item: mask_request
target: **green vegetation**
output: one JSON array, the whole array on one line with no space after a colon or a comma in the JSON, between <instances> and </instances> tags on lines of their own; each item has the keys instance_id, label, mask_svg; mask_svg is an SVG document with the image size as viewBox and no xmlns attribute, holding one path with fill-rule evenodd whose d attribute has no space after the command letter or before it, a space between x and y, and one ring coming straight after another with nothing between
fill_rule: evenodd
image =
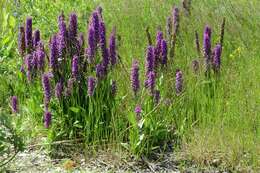
<instances>
[{"instance_id":1,"label":"green vegetation","mask_svg":"<svg viewBox=\"0 0 260 173\"><path fill-rule=\"evenodd\" d=\"M147 0L104 0L96 1L70 0L65 2L61 0L52 1L28 0L11 2L6 0L0 2L1 9L0 22L0 116L9 115L17 132L28 144L32 142L32 137L37 139L43 136L50 142L58 140L75 139L82 138L86 145L104 145L111 144L116 148L124 148L137 156L146 155L162 150L169 149L169 145L174 145L174 152L178 153L185 161L190 161L202 167L207 166L215 166L233 171L260 171L260 74L260 31L260 1L255 0L249 1L239 0L235 1L217 0L206 0L192 1L191 15L186 14L179 1ZM78 30L84 34L86 40L88 21L93 10L100 5L103 9L103 16L107 30L107 40L114 26L116 27L118 50L121 60L109 75L104 85L109 86L113 79L117 81L117 94L114 99L109 95L102 96L111 100L100 99L100 95L95 95L95 103L87 100L88 106L81 102L70 103L66 112L59 104L58 99L52 100L50 110L55 118L49 129L44 128L42 118L44 113L43 104L43 93L40 75L34 85L28 85L26 78L20 71L22 61L17 48L18 26L23 25L27 16L31 16L33 20L33 29L39 29L47 50L50 37L58 31L57 18L63 10L67 21L70 13L75 12L78 17ZM130 82L131 63L135 59L139 60L141 87L144 88L146 49L148 45L146 30L148 26L154 45L156 41L156 33L159 26L166 37L165 25L167 17L171 15L173 5L177 5L180 10L180 26L175 51L174 59L169 59L169 65L165 71L161 70L156 88L161 91L161 101L159 106L154 106L153 101L146 89L141 89L140 94L135 99ZM219 42L220 28L224 16L226 20L225 33L220 74L205 78L202 65L199 74L194 74L191 67L192 60L199 59L195 44L195 31L199 32L199 39L202 48L203 30L207 23L212 29L212 47ZM110 116L111 120L108 125L104 125L104 132L98 128L90 134L81 134L85 122L92 122L93 128L98 127L101 121L80 119L88 113L102 118L102 110L97 114L89 109L90 103L95 108L95 104L105 106L112 103L105 114ZM182 70L184 82L184 91L179 97L175 93L175 74L177 68ZM10 98L13 94L17 96L19 101L19 114L11 114ZM143 125L143 132L139 130L140 125L136 120L134 111L137 104L142 107ZM164 104L169 98L171 101L170 105ZM110 91L102 91L106 94ZM70 116L76 118L71 120Z\"/></svg>"}]
</instances>

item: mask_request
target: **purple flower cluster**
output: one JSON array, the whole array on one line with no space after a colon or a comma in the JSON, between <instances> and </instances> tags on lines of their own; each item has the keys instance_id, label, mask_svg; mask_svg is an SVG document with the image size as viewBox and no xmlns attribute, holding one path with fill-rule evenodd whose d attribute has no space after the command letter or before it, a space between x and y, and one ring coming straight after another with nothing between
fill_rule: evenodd
<instances>
[{"instance_id":1,"label":"purple flower cluster","mask_svg":"<svg viewBox=\"0 0 260 173\"><path fill-rule=\"evenodd\" d=\"M36 48L40 40L40 31L39 30L35 30L34 33L33 40L33 44L34 50Z\"/></svg>"},{"instance_id":2,"label":"purple flower cluster","mask_svg":"<svg viewBox=\"0 0 260 173\"><path fill-rule=\"evenodd\" d=\"M222 48L220 44L217 44L215 48L214 47L213 56L213 68L217 73L220 69L221 59Z\"/></svg>"},{"instance_id":3,"label":"purple flower cluster","mask_svg":"<svg viewBox=\"0 0 260 173\"><path fill-rule=\"evenodd\" d=\"M72 63L72 68L71 66L72 71L72 75L76 80L79 74L78 60L79 62L78 58L79 57L75 55L73 58Z\"/></svg>"},{"instance_id":4,"label":"purple flower cluster","mask_svg":"<svg viewBox=\"0 0 260 173\"><path fill-rule=\"evenodd\" d=\"M58 64L58 56L57 41L57 37L58 36L54 35L51 40L50 49L50 67L51 67L53 71L57 70Z\"/></svg>"},{"instance_id":5,"label":"purple flower cluster","mask_svg":"<svg viewBox=\"0 0 260 173\"><path fill-rule=\"evenodd\" d=\"M17 96L12 96L11 99L11 104L12 112L14 113L18 113L18 100Z\"/></svg>"},{"instance_id":6,"label":"purple flower cluster","mask_svg":"<svg viewBox=\"0 0 260 173\"><path fill-rule=\"evenodd\" d=\"M77 37L78 28L77 15L75 13L71 13L70 15L69 22L69 31L68 35L69 33L69 38L73 40L75 40Z\"/></svg>"},{"instance_id":7,"label":"purple flower cluster","mask_svg":"<svg viewBox=\"0 0 260 173\"><path fill-rule=\"evenodd\" d=\"M89 27L93 27L94 33L94 37L95 43L96 45L99 41L100 37L99 33L100 35L100 20L98 14L97 10L96 12L95 10L92 14L91 18L91 22L92 26Z\"/></svg>"},{"instance_id":8,"label":"purple flower cluster","mask_svg":"<svg viewBox=\"0 0 260 173\"><path fill-rule=\"evenodd\" d=\"M112 31L109 41L109 50L110 62L113 67L116 63L116 42L115 29L113 29L113 33Z\"/></svg>"},{"instance_id":9,"label":"purple flower cluster","mask_svg":"<svg viewBox=\"0 0 260 173\"><path fill-rule=\"evenodd\" d=\"M33 40L32 37L32 18L30 17L29 16L26 20L25 35L25 42L26 48L28 53L31 53L32 49Z\"/></svg>"},{"instance_id":10,"label":"purple flower cluster","mask_svg":"<svg viewBox=\"0 0 260 173\"><path fill-rule=\"evenodd\" d=\"M105 74L105 70L103 65L101 64L97 64L96 67L96 77L99 79L103 78Z\"/></svg>"},{"instance_id":11,"label":"purple flower cluster","mask_svg":"<svg viewBox=\"0 0 260 173\"><path fill-rule=\"evenodd\" d=\"M206 71L209 71L211 58L211 28L208 26L206 26L204 32L203 38L203 42L204 54L206 67Z\"/></svg>"},{"instance_id":12,"label":"purple flower cluster","mask_svg":"<svg viewBox=\"0 0 260 173\"><path fill-rule=\"evenodd\" d=\"M89 96L93 96L95 87L96 81L94 77L88 77L88 94Z\"/></svg>"},{"instance_id":13,"label":"purple flower cluster","mask_svg":"<svg viewBox=\"0 0 260 173\"><path fill-rule=\"evenodd\" d=\"M66 52L67 42L68 36L68 32L66 27L66 23L65 23L63 14L61 14L58 19L58 25L59 29L57 41L57 50L59 58L63 58L65 56Z\"/></svg>"},{"instance_id":14,"label":"purple flower cluster","mask_svg":"<svg viewBox=\"0 0 260 173\"><path fill-rule=\"evenodd\" d=\"M32 63L33 57L31 54L27 54L29 55L26 55L25 62L27 68L26 77L27 75L27 79L30 83L32 79L31 73L32 74L33 67Z\"/></svg>"},{"instance_id":15,"label":"purple flower cluster","mask_svg":"<svg viewBox=\"0 0 260 173\"><path fill-rule=\"evenodd\" d=\"M100 23L100 29L99 27L100 35L100 43L102 58L103 58L102 61L102 65L104 66L105 72L109 63L109 54L106 44L106 31L105 24L102 20Z\"/></svg>"},{"instance_id":16,"label":"purple flower cluster","mask_svg":"<svg viewBox=\"0 0 260 173\"><path fill-rule=\"evenodd\" d=\"M182 72L179 70L177 70L176 75L176 85L175 83L176 93L178 95L180 95L183 89L183 79Z\"/></svg>"},{"instance_id":17,"label":"purple flower cluster","mask_svg":"<svg viewBox=\"0 0 260 173\"><path fill-rule=\"evenodd\" d=\"M140 88L139 73L139 62L136 60L134 60L132 65L131 72L131 76L130 81L131 79L131 85L135 95L136 95L138 91Z\"/></svg>"},{"instance_id":18,"label":"purple flower cluster","mask_svg":"<svg viewBox=\"0 0 260 173\"><path fill-rule=\"evenodd\" d=\"M37 68L41 71L43 72L44 71L45 59L45 54L43 50L39 49L38 48L36 52L37 60Z\"/></svg>"},{"instance_id":19,"label":"purple flower cluster","mask_svg":"<svg viewBox=\"0 0 260 173\"><path fill-rule=\"evenodd\" d=\"M168 55L167 41L163 39L161 42L161 64L163 65L167 65L167 53Z\"/></svg>"},{"instance_id":20,"label":"purple flower cluster","mask_svg":"<svg viewBox=\"0 0 260 173\"><path fill-rule=\"evenodd\" d=\"M137 105L135 108L134 112L135 112L138 122L141 118L142 109L140 105Z\"/></svg>"},{"instance_id":21,"label":"purple flower cluster","mask_svg":"<svg viewBox=\"0 0 260 173\"><path fill-rule=\"evenodd\" d=\"M22 26L19 27L18 43L18 49L21 56L23 57L26 51L25 38L25 34L24 27Z\"/></svg>"},{"instance_id":22,"label":"purple flower cluster","mask_svg":"<svg viewBox=\"0 0 260 173\"><path fill-rule=\"evenodd\" d=\"M32 66L32 67L34 71L37 70L38 63L37 52L34 51L32 54L33 54L33 57L31 62Z\"/></svg>"},{"instance_id":23,"label":"purple flower cluster","mask_svg":"<svg viewBox=\"0 0 260 173\"><path fill-rule=\"evenodd\" d=\"M106 32L106 27L102 15L102 8L100 7L92 13L88 27L88 36L85 45L85 39L83 34L78 32L78 21L76 13L70 13L68 25L67 27L63 12L58 18L58 32L51 36L48 43L49 49L44 49L44 44L41 40L41 34L39 30L32 31L32 18L28 17L26 20L25 26L20 26L19 31L18 45L20 55L25 57L21 69L22 72L27 75L28 81L31 81L31 84L37 84L37 80L41 80L42 84L44 99L44 125L48 128L51 121L51 113L49 110L49 106L51 99L51 94L52 82L55 95L59 102L67 104L70 102L61 102L64 100L71 99L70 95L86 93L90 96L93 95L95 86L100 84L99 88L106 84L110 91L106 93L115 97L117 90L117 84L115 80L105 80L112 68L117 62L117 56L116 33L114 28L109 38L109 43L107 43ZM96 73L96 78L92 77L87 78L87 88L84 82L86 79L86 75ZM81 105L86 103L85 97L80 97ZM50 74L44 71L51 71Z\"/></svg>"},{"instance_id":24,"label":"purple flower cluster","mask_svg":"<svg viewBox=\"0 0 260 173\"><path fill-rule=\"evenodd\" d=\"M62 82L58 82L55 87L55 96L59 99L61 99L63 94L63 86Z\"/></svg>"},{"instance_id":25,"label":"purple flower cluster","mask_svg":"<svg viewBox=\"0 0 260 173\"><path fill-rule=\"evenodd\" d=\"M78 41L80 53L80 56L84 55L84 46L85 42L84 39L85 41L84 36L82 32L80 33L79 34Z\"/></svg>"},{"instance_id":26,"label":"purple flower cluster","mask_svg":"<svg viewBox=\"0 0 260 173\"><path fill-rule=\"evenodd\" d=\"M148 76L149 72L150 72L154 70L154 66L155 62L153 61L155 61L154 52L154 47L150 46L149 45L147 49L146 64L146 73Z\"/></svg>"},{"instance_id":27,"label":"purple flower cluster","mask_svg":"<svg viewBox=\"0 0 260 173\"><path fill-rule=\"evenodd\" d=\"M155 93L154 92L155 84L156 77L155 72L151 71L150 71L147 76L147 78L145 82L145 86L149 89L151 94Z\"/></svg>"},{"instance_id":28,"label":"purple flower cluster","mask_svg":"<svg viewBox=\"0 0 260 173\"><path fill-rule=\"evenodd\" d=\"M49 111L45 111L44 116L44 124L45 128L49 128L49 127L51 123L52 116L50 112Z\"/></svg>"},{"instance_id":29,"label":"purple flower cluster","mask_svg":"<svg viewBox=\"0 0 260 173\"><path fill-rule=\"evenodd\" d=\"M95 29L94 31L93 27L89 27L88 32L88 46L90 47L86 48L86 53L88 60L89 63L92 63L95 55L96 49L95 33Z\"/></svg>"},{"instance_id":30,"label":"purple flower cluster","mask_svg":"<svg viewBox=\"0 0 260 173\"><path fill-rule=\"evenodd\" d=\"M155 67L157 67L159 62L160 62L161 48L161 44L163 43L161 43L163 39L163 33L160 31L157 32L156 41L156 45L154 51Z\"/></svg>"},{"instance_id":31,"label":"purple flower cluster","mask_svg":"<svg viewBox=\"0 0 260 173\"><path fill-rule=\"evenodd\" d=\"M71 96L72 92L73 92L73 88L75 81L75 79L74 78L70 78L69 80L68 78L67 85L65 92L65 96L67 97Z\"/></svg>"},{"instance_id":32,"label":"purple flower cluster","mask_svg":"<svg viewBox=\"0 0 260 173\"><path fill-rule=\"evenodd\" d=\"M42 85L44 92L44 102L45 108L47 111L49 103L51 99L51 86L49 76L49 74L45 73L42 75Z\"/></svg>"}]
</instances>

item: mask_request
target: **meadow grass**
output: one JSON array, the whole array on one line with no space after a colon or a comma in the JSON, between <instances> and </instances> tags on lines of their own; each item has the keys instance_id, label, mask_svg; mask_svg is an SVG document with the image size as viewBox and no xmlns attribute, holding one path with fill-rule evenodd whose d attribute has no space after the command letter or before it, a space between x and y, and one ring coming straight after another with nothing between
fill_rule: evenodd
<instances>
[{"instance_id":1,"label":"meadow grass","mask_svg":"<svg viewBox=\"0 0 260 173\"><path fill-rule=\"evenodd\" d=\"M188 159L201 166L217 165L234 170L260 170L260 106L260 90L259 86L260 80L260 49L259 45L260 35L259 30L260 24L260 2L256 0L248 1L240 0L236 1L226 0L201 0L192 2L191 15L187 15L181 10L180 27L180 32L176 48L176 55L162 87L163 97L173 96L169 92L174 90L175 70L180 67L184 74L184 93L181 98L176 98L171 106L171 111L160 110L164 117L158 116L160 118L165 118L169 123L174 122L178 129L177 135L181 140L178 151ZM7 0L5 5L10 15L15 17L17 26L23 22L27 16L33 16L33 27L41 30L43 38L47 42L52 33L57 32L57 17L63 9L66 16L73 11L77 13L79 21L79 31L86 32L87 22L91 13L98 5L102 6L108 32L115 26L120 39L118 52L122 58L123 66L113 75L118 82L118 88L119 109L117 113L120 118L118 131L126 127L129 114L133 113L135 103L130 92L131 88L130 81L130 69L133 58L138 59L141 67L140 72L144 74L145 51L148 44L145 31L148 26L154 43L156 32L159 26L165 34L166 19L171 13L173 5L181 6L180 1L146 0L141 1L137 0L122 1L120 0L86 1L81 0L65 1L32 1L26 0L16 4ZM16 92L21 100L21 106L23 110L22 118L18 121L18 126L27 136L39 136L47 134L47 130L43 129L42 124L31 126L32 122L40 121L36 118L42 116L42 110L40 106L42 101L42 89L38 86L30 91L30 99L25 96L26 85L15 76L18 72L21 62L17 53L3 55L1 51L1 83L0 87L1 95L0 110L8 114L10 109L8 105L10 96ZM204 26L208 23L213 29L213 44L217 43L219 39L220 26L224 16L226 20L224 43L220 76L208 80L202 75L197 76L193 74L191 67L191 61L198 58L194 42L195 36L194 31L198 31L201 44ZM214 95L208 96L206 88L210 82L213 86ZM14 32L7 35L14 40L13 35L17 35L17 28L13 28ZM115 138L116 142L123 142L122 138ZM16 51L16 46L12 45L12 50Z\"/></svg>"}]
</instances>

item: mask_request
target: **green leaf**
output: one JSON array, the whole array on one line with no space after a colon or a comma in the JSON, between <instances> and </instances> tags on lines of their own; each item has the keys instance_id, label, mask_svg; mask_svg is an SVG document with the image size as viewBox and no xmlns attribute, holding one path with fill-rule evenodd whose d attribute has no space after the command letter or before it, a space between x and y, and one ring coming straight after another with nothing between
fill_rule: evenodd
<instances>
[{"instance_id":1,"label":"green leaf","mask_svg":"<svg viewBox=\"0 0 260 173\"><path fill-rule=\"evenodd\" d=\"M83 127L78 120L74 122L73 125L75 127L79 128L83 128Z\"/></svg>"},{"instance_id":2,"label":"green leaf","mask_svg":"<svg viewBox=\"0 0 260 173\"><path fill-rule=\"evenodd\" d=\"M79 113L80 109L81 108L75 107L70 107L69 109L73 112L75 113Z\"/></svg>"}]
</instances>

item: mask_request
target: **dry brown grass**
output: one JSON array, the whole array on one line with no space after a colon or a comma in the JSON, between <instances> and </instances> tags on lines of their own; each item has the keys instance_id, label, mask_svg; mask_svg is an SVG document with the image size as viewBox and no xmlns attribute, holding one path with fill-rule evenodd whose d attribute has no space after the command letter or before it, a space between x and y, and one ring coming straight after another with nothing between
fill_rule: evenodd
<instances>
[{"instance_id":1,"label":"dry brown grass","mask_svg":"<svg viewBox=\"0 0 260 173\"><path fill-rule=\"evenodd\" d=\"M181 157L187 158L194 163L201 167L217 167L222 169L229 170L237 172L260 172L260 143L259 139L252 139L252 136L247 136L247 134L242 134L235 136L233 132L227 133L227 129L223 135L224 131L220 130L216 130L217 128L213 130L207 130L195 131L194 135L188 139L189 138L184 139L181 155Z\"/></svg>"}]
</instances>

